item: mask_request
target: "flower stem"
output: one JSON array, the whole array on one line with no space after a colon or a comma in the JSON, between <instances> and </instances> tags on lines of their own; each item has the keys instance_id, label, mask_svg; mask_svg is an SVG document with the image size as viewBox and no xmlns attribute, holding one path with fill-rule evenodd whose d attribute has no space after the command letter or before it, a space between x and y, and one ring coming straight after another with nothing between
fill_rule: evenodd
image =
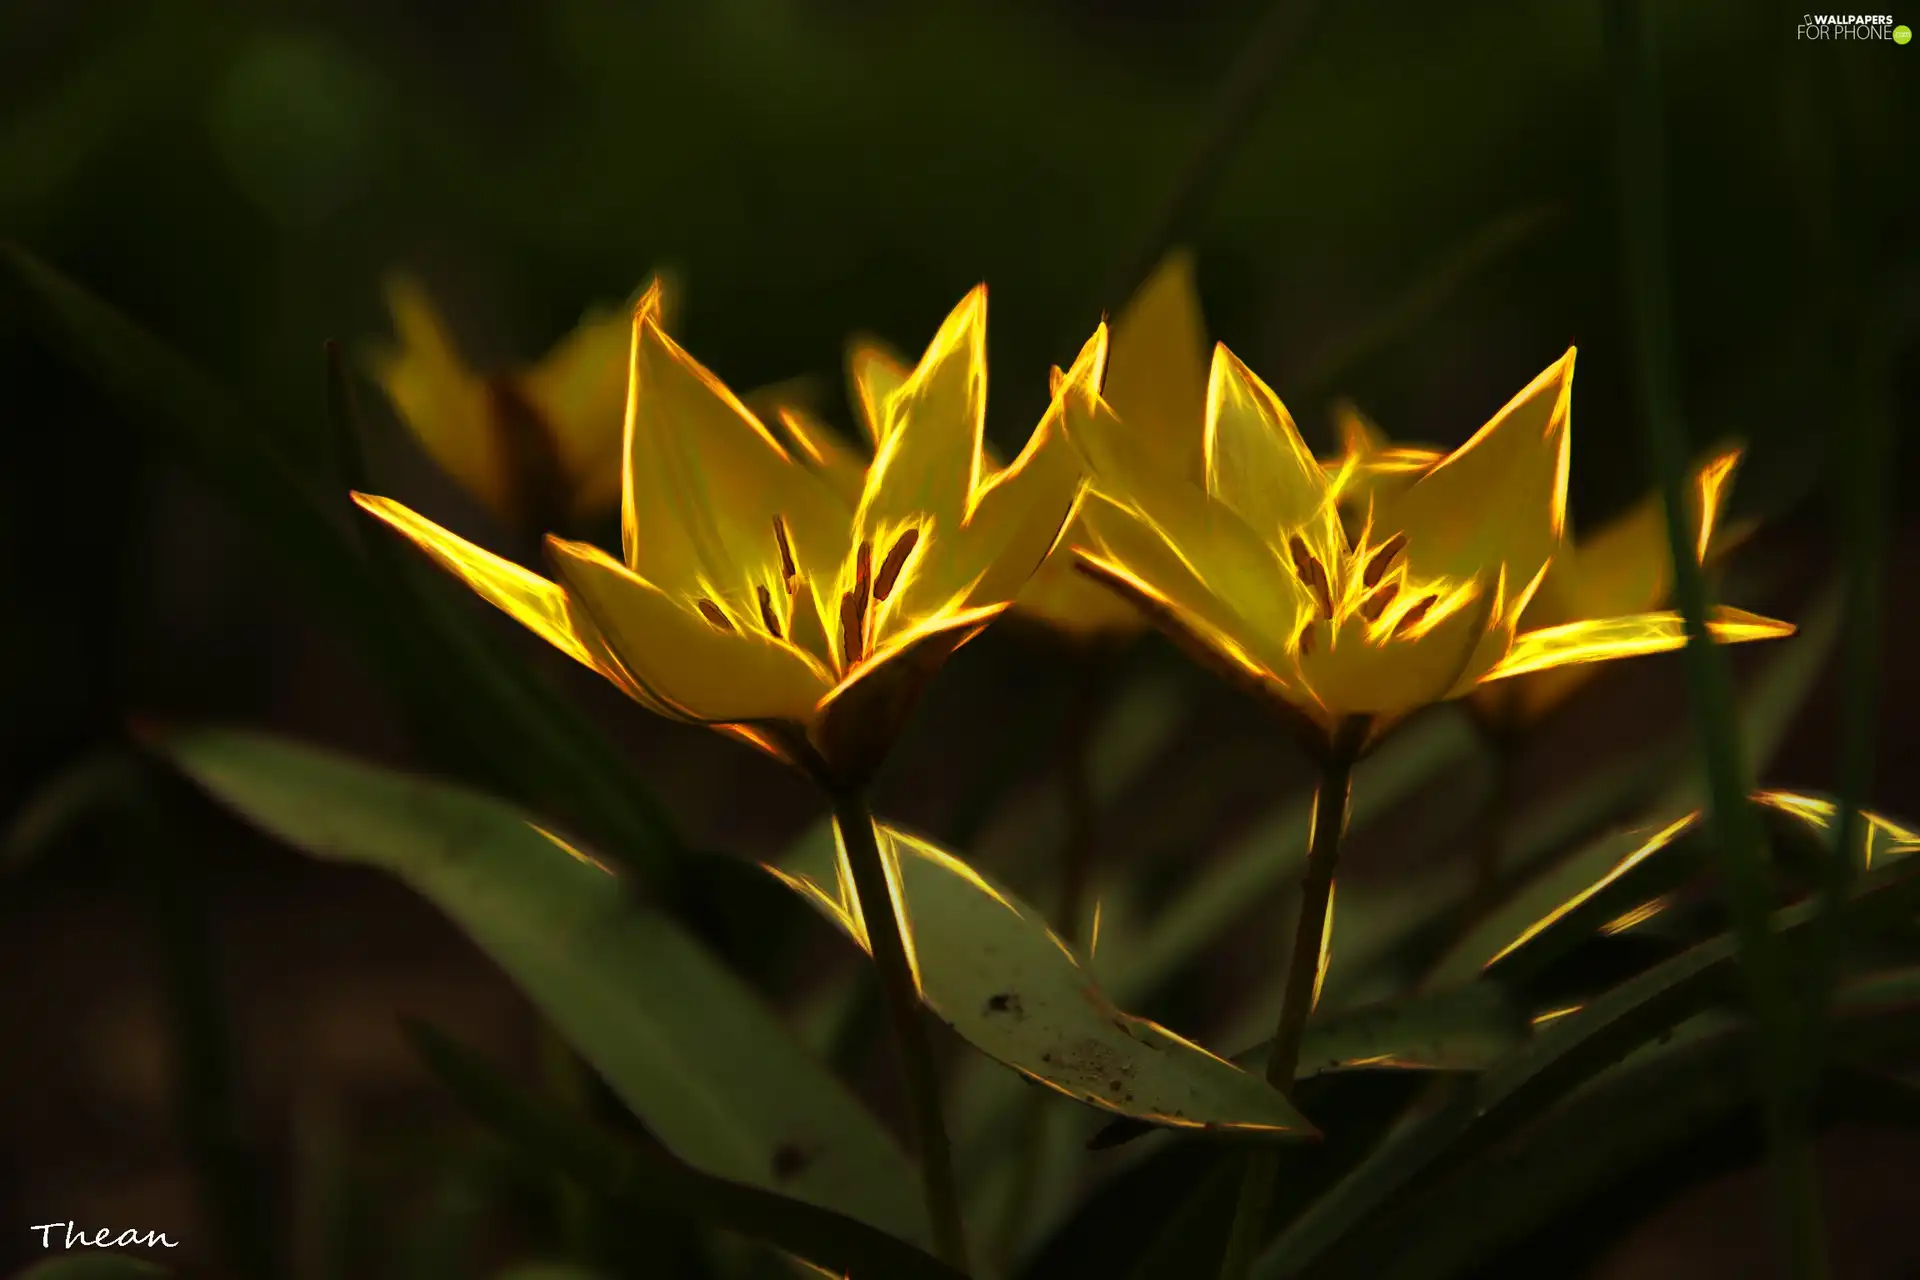
<instances>
[{"instance_id":1,"label":"flower stem","mask_svg":"<svg viewBox=\"0 0 1920 1280\"><path fill-rule=\"evenodd\" d=\"M834 815L845 849L903 1076L915 1141L922 1168L924 1195L937 1249L942 1259L964 1272L968 1269L965 1234L958 1201L950 1145L942 1115L938 1084L918 991L867 799L862 791L854 790L835 798Z\"/></svg>"},{"instance_id":2,"label":"flower stem","mask_svg":"<svg viewBox=\"0 0 1920 1280\"><path fill-rule=\"evenodd\" d=\"M1325 756L1315 801L1301 903L1285 985L1281 1013L1266 1071L1267 1082L1284 1095L1291 1096L1306 1020L1316 999L1323 942L1328 928L1335 869L1348 812L1355 752L1336 746ZM1234 1217L1219 1275L1222 1280L1243 1280L1249 1274L1264 1238L1279 1161L1277 1150L1267 1148L1248 1156Z\"/></svg>"}]
</instances>

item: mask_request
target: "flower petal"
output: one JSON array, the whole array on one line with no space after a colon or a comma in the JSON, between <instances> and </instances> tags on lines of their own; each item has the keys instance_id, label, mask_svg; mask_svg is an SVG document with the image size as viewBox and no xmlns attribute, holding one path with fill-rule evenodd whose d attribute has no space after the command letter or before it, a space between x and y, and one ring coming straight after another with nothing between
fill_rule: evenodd
<instances>
[{"instance_id":1,"label":"flower petal","mask_svg":"<svg viewBox=\"0 0 1920 1280\"><path fill-rule=\"evenodd\" d=\"M1568 665L1680 649L1686 642L1683 618L1677 612L1665 611L1610 618L1588 620L1524 632L1517 637L1506 657L1484 677L1482 683ZM1796 628L1791 624L1725 606L1717 606L1708 620L1708 630L1714 640L1727 644L1792 635Z\"/></svg>"},{"instance_id":2,"label":"flower petal","mask_svg":"<svg viewBox=\"0 0 1920 1280\"><path fill-rule=\"evenodd\" d=\"M1302 652L1298 661L1305 684L1331 724L1353 714L1395 718L1447 697L1487 629L1488 602L1471 581L1436 604L1410 633L1376 642L1368 638L1369 622L1354 614L1335 627L1316 622L1315 634L1327 636Z\"/></svg>"},{"instance_id":3,"label":"flower petal","mask_svg":"<svg viewBox=\"0 0 1920 1280\"><path fill-rule=\"evenodd\" d=\"M1570 394L1575 352L1571 347L1467 442L1440 461L1402 492L1381 494L1375 503L1375 537L1406 533L1408 562L1418 576L1459 580L1493 575L1504 564L1510 582L1529 582L1552 557L1563 536L1570 435Z\"/></svg>"},{"instance_id":4,"label":"flower petal","mask_svg":"<svg viewBox=\"0 0 1920 1280\"><path fill-rule=\"evenodd\" d=\"M522 391L550 429L563 471L573 490L574 515L586 517L611 508L621 499L624 416L628 386L631 316L626 309L592 311L521 378ZM664 325L675 304L671 282L655 276L641 294L654 294Z\"/></svg>"},{"instance_id":5,"label":"flower petal","mask_svg":"<svg viewBox=\"0 0 1920 1280\"><path fill-rule=\"evenodd\" d=\"M925 570L897 596L900 608L891 616L910 621L945 607L949 597L958 608L1005 604L1016 597L1053 550L1072 517L1086 483L1084 465L1066 435L1066 418L1093 412L1108 344L1104 324L1086 343L1055 394L1047 412L1019 456L971 494L964 523L949 535L949 547L935 550Z\"/></svg>"},{"instance_id":6,"label":"flower petal","mask_svg":"<svg viewBox=\"0 0 1920 1280\"><path fill-rule=\"evenodd\" d=\"M386 282L387 301L398 340L398 347L375 353L374 372L402 421L437 465L496 514L506 514L512 503L502 448L493 424L485 381L466 366L437 311L418 282L406 275L395 275Z\"/></svg>"},{"instance_id":7,"label":"flower petal","mask_svg":"<svg viewBox=\"0 0 1920 1280\"><path fill-rule=\"evenodd\" d=\"M856 507L864 488L867 462L832 429L801 408L782 405L775 410L774 417L794 447L793 452L824 480L850 512Z\"/></svg>"},{"instance_id":8,"label":"flower petal","mask_svg":"<svg viewBox=\"0 0 1920 1280\"><path fill-rule=\"evenodd\" d=\"M986 287L977 285L948 316L909 378L886 399L880 441L855 523L861 539L871 539L887 528L929 519L942 531L964 518L967 501L979 483L987 383L985 339Z\"/></svg>"},{"instance_id":9,"label":"flower petal","mask_svg":"<svg viewBox=\"0 0 1920 1280\"><path fill-rule=\"evenodd\" d=\"M1192 256L1184 250L1169 254L1123 308L1112 327L1112 346L1101 394L1160 466L1196 485L1203 483L1203 428L1207 403L1209 344L1195 282Z\"/></svg>"},{"instance_id":10,"label":"flower petal","mask_svg":"<svg viewBox=\"0 0 1920 1280\"><path fill-rule=\"evenodd\" d=\"M547 549L563 585L589 618L633 681L682 718L705 723L736 723L769 720L807 722L832 681L820 663L791 646L750 627L710 622L694 600L679 600L590 545L549 537Z\"/></svg>"},{"instance_id":11,"label":"flower petal","mask_svg":"<svg viewBox=\"0 0 1920 1280\"><path fill-rule=\"evenodd\" d=\"M652 291L635 311L630 358L631 372L625 436L625 483L623 499L623 549L628 566L643 578L682 596L719 589L732 590L749 581L781 581L786 557L774 524L780 523L800 569L837 564L845 557L848 523L846 507L824 479L791 457L775 437L719 379L683 350L660 328L657 295Z\"/></svg>"},{"instance_id":12,"label":"flower petal","mask_svg":"<svg viewBox=\"0 0 1920 1280\"><path fill-rule=\"evenodd\" d=\"M570 619L565 590L558 584L475 545L391 499L356 492L351 495L356 504L414 542L441 566L458 577L480 596L565 653L588 666L599 669L584 639Z\"/></svg>"},{"instance_id":13,"label":"flower petal","mask_svg":"<svg viewBox=\"0 0 1920 1280\"><path fill-rule=\"evenodd\" d=\"M889 404L911 375L912 370L890 347L871 337L859 337L850 342L847 350L848 382L853 391L857 421L866 435L869 444L877 449L886 428Z\"/></svg>"},{"instance_id":14,"label":"flower petal","mask_svg":"<svg viewBox=\"0 0 1920 1280\"><path fill-rule=\"evenodd\" d=\"M1233 509L1257 533L1275 547L1285 546L1290 535L1298 531L1324 567L1337 566L1344 549L1331 489L1321 467L1301 439L1292 418L1276 394L1223 344L1216 346L1208 388L1205 422L1205 469L1207 493Z\"/></svg>"}]
</instances>

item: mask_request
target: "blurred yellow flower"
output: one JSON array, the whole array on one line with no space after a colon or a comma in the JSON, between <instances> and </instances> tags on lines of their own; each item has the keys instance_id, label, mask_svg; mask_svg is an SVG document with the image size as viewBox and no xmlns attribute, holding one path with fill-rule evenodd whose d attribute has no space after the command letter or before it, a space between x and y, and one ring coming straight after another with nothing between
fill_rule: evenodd
<instances>
[{"instance_id":1,"label":"blurred yellow flower","mask_svg":"<svg viewBox=\"0 0 1920 1280\"><path fill-rule=\"evenodd\" d=\"M1658 495L1653 493L1593 534L1576 538L1571 528L1526 611L1529 629L1563 626L1588 619L1643 613L1665 606L1673 586L1664 510ZM1377 427L1349 403L1334 410L1343 445L1342 458L1323 466L1349 477L1340 499L1351 520L1362 517L1369 497L1412 482L1419 471L1442 456L1441 451L1422 446L1391 446ZM1590 663L1572 663L1476 688L1470 698L1475 713L1496 732L1512 732L1543 716L1594 674ZM1720 522L1743 451L1737 444L1716 448L1693 471L1689 493L1697 556L1704 565L1724 554L1744 536L1745 528L1728 529Z\"/></svg>"},{"instance_id":2,"label":"blurred yellow flower","mask_svg":"<svg viewBox=\"0 0 1920 1280\"><path fill-rule=\"evenodd\" d=\"M621 445L631 327L630 313L620 308L592 311L535 364L510 371L479 373L465 364L443 319L417 280L398 274L387 281L386 294L397 343L374 354L374 372L402 421L435 463L505 523L534 532L608 512L619 500Z\"/></svg>"},{"instance_id":3,"label":"blurred yellow flower","mask_svg":"<svg viewBox=\"0 0 1920 1280\"><path fill-rule=\"evenodd\" d=\"M643 297L632 322L621 507L624 561L586 544L548 537L548 554L558 580L548 580L466 542L389 499L354 495L361 505L409 537L487 599L660 714L723 728L802 768L838 793L864 782L889 746L922 685L953 650L1005 609L1059 539L1077 504L1085 476L1063 433L1068 421L1092 413L1107 352L1104 326L1088 341L1021 455L1008 467L986 471L981 442L986 393L985 290L981 286L955 307L912 372L897 380L876 366L859 379L859 394L883 427L879 452L865 468L791 412L779 415L784 441L661 328L659 288Z\"/></svg>"},{"instance_id":4,"label":"blurred yellow flower","mask_svg":"<svg viewBox=\"0 0 1920 1280\"><path fill-rule=\"evenodd\" d=\"M1313 459L1279 397L1222 345L1214 352L1198 446L1198 476L1167 465L1163 441L1135 428L1101 401L1069 427L1093 475L1094 490L1081 513L1091 544L1078 549L1088 569L1131 595L1179 640L1308 722L1323 743L1361 723L1371 738L1422 705L1465 695L1490 682L1574 664L1676 648L1685 642L1682 620L1668 612L1588 613L1575 597L1571 618L1521 625L1564 541L1573 350L1549 367L1451 455L1409 450L1378 457L1350 453L1330 469ZM1790 625L1721 607L1709 624L1718 640L1734 641L1790 634ZM1341 495L1352 485L1369 485L1369 499L1350 529L1341 517Z\"/></svg>"}]
</instances>

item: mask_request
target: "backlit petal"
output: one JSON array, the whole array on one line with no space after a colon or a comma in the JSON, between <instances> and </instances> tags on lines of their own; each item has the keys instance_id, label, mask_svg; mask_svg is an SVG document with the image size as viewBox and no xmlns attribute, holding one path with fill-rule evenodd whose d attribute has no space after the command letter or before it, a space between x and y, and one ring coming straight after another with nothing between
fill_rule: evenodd
<instances>
[{"instance_id":1,"label":"backlit petal","mask_svg":"<svg viewBox=\"0 0 1920 1280\"><path fill-rule=\"evenodd\" d=\"M1207 398L1209 345L1189 252L1177 251L1168 255L1120 312L1112 327L1112 346L1101 394L1158 465L1196 485L1203 483L1202 440Z\"/></svg>"},{"instance_id":2,"label":"backlit petal","mask_svg":"<svg viewBox=\"0 0 1920 1280\"><path fill-rule=\"evenodd\" d=\"M979 285L950 313L908 380L886 400L883 434L867 482L856 524L863 538L900 523L931 519L938 528L963 519L968 499L979 482L987 383L985 339L986 291Z\"/></svg>"},{"instance_id":3,"label":"backlit petal","mask_svg":"<svg viewBox=\"0 0 1920 1280\"><path fill-rule=\"evenodd\" d=\"M802 409L788 405L776 408L774 418L792 446L790 451L818 474L841 500L848 512L852 511L859 501L864 485L868 462L836 432Z\"/></svg>"},{"instance_id":4,"label":"backlit petal","mask_svg":"<svg viewBox=\"0 0 1920 1280\"><path fill-rule=\"evenodd\" d=\"M1368 622L1357 615L1346 617L1336 629L1324 623L1314 624L1317 641L1299 655L1300 674L1315 701L1333 721L1354 714L1393 718L1446 698L1487 628L1487 603L1469 583L1434 606L1407 635L1376 643L1368 641Z\"/></svg>"},{"instance_id":5,"label":"backlit petal","mask_svg":"<svg viewBox=\"0 0 1920 1280\"><path fill-rule=\"evenodd\" d=\"M560 585L465 540L391 499L356 492L351 496L358 505L411 540L437 562L481 596L563 652L590 667L598 668L585 642L569 618L566 595Z\"/></svg>"},{"instance_id":6,"label":"backlit petal","mask_svg":"<svg viewBox=\"0 0 1920 1280\"><path fill-rule=\"evenodd\" d=\"M659 326L657 308L644 301L635 313L627 416L623 548L628 565L643 578L681 596L752 581L780 581L784 566L774 522L782 522L799 568L838 564L845 554L848 523L845 505L822 477L795 459L723 383L683 350Z\"/></svg>"},{"instance_id":7,"label":"backlit petal","mask_svg":"<svg viewBox=\"0 0 1920 1280\"><path fill-rule=\"evenodd\" d=\"M1504 660L1483 678L1486 682L1577 663L1592 662L1679 649L1686 643L1683 618L1677 612L1666 611L1611 618L1587 620L1521 633ZM1794 625L1721 605L1713 610L1707 626L1713 639L1724 644L1792 635Z\"/></svg>"},{"instance_id":8,"label":"backlit petal","mask_svg":"<svg viewBox=\"0 0 1920 1280\"><path fill-rule=\"evenodd\" d=\"M563 472L573 489L574 514L585 517L611 508L620 500L625 407L628 387L631 317L625 309L592 312L538 363L521 376L522 391L550 429ZM655 278L644 292L654 292L665 323L674 306L673 292L667 281Z\"/></svg>"},{"instance_id":9,"label":"backlit petal","mask_svg":"<svg viewBox=\"0 0 1920 1280\"><path fill-rule=\"evenodd\" d=\"M1327 478L1300 437L1293 420L1276 394L1222 344L1215 347L1206 408L1205 456L1206 492L1231 508L1264 539L1283 547L1297 530L1324 566L1337 564L1342 540Z\"/></svg>"},{"instance_id":10,"label":"backlit petal","mask_svg":"<svg viewBox=\"0 0 1920 1280\"><path fill-rule=\"evenodd\" d=\"M893 397L911 376L912 370L891 348L873 338L861 337L850 342L847 353L848 381L854 397L855 418L865 433L869 445L877 448L887 422L887 411Z\"/></svg>"},{"instance_id":11,"label":"backlit petal","mask_svg":"<svg viewBox=\"0 0 1920 1280\"><path fill-rule=\"evenodd\" d=\"M462 360L447 329L423 289L409 276L394 276L386 284L387 301L398 341L397 347L374 354L374 372L404 424L438 466L497 514L506 514L512 505L504 458L493 422L485 384Z\"/></svg>"},{"instance_id":12,"label":"backlit petal","mask_svg":"<svg viewBox=\"0 0 1920 1280\"><path fill-rule=\"evenodd\" d=\"M558 576L634 681L683 718L709 723L787 720L804 724L831 681L821 664L794 648L746 625L718 626L703 615L697 599L677 598L588 544L549 537L547 545Z\"/></svg>"},{"instance_id":13,"label":"backlit petal","mask_svg":"<svg viewBox=\"0 0 1920 1280\"><path fill-rule=\"evenodd\" d=\"M1454 579L1491 576L1504 564L1510 582L1530 582L1555 553L1563 534L1570 435L1570 394L1575 352L1570 348L1469 440L1400 493L1381 494L1374 505L1376 538L1403 531L1409 538L1407 556L1416 575Z\"/></svg>"}]
</instances>

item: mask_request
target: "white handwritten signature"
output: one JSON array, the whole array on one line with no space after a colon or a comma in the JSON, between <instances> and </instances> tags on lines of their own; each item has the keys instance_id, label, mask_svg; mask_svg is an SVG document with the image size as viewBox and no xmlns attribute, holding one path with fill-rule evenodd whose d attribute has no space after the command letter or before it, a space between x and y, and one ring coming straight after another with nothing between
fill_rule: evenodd
<instances>
[{"instance_id":1,"label":"white handwritten signature","mask_svg":"<svg viewBox=\"0 0 1920 1280\"><path fill-rule=\"evenodd\" d=\"M46 1250L56 1247L51 1233L58 1227L65 1230L64 1249L138 1246L172 1248L178 1245L161 1232L126 1229L115 1234L111 1228L102 1228L92 1236L73 1222L56 1222L34 1226L28 1229L41 1234L41 1247Z\"/></svg>"}]
</instances>

